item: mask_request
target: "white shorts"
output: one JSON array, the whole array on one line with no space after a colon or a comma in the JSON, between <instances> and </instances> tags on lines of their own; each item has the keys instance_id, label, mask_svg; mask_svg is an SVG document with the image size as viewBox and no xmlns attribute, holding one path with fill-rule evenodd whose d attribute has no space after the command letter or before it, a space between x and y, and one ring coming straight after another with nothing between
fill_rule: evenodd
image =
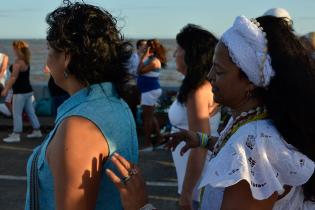
<instances>
[{"instance_id":1,"label":"white shorts","mask_svg":"<svg viewBox=\"0 0 315 210\"><path fill-rule=\"evenodd\" d=\"M157 105L158 100L159 98L162 94L162 90L161 88L159 89L152 90L144 93L141 93L141 105L153 106Z\"/></svg>"}]
</instances>

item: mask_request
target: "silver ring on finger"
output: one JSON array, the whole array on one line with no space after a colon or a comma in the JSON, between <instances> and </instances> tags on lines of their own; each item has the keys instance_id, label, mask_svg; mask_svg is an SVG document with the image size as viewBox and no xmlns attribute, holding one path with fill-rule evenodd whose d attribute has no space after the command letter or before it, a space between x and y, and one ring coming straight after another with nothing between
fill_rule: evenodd
<instances>
[{"instance_id":1,"label":"silver ring on finger","mask_svg":"<svg viewBox=\"0 0 315 210\"><path fill-rule=\"evenodd\" d=\"M137 174L138 172L139 171L135 168L132 168L128 170L129 175L132 176Z\"/></svg>"},{"instance_id":2,"label":"silver ring on finger","mask_svg":"<svg viewBox=\"0 0 315 210\"><path fill-rule=\"evenodd\" d=\"M122 182L125 186L128 180L129 181L131 177L132 176L127 175L129 176L126 176L121 179L121 184Z\"/></svg>"}]
</instances>

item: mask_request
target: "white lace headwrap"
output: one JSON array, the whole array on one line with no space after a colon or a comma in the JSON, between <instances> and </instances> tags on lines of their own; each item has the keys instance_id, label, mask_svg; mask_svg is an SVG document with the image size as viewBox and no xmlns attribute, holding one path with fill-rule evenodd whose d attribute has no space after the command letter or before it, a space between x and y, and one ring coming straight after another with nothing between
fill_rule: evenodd
<instances>
[{"instance_id":1,"label":"white lace headwrap","mask_svg":"<svg viewBox=\"0 0 315 210\"><path fill-rule=\"evenodd\" d=\"M244 16L238 16L235 20L233 26L229 29L222 35L221 40L226 46L228 48L229 54L233 61L247 76L250 81L257 86L262 87L267 87L269 84L271 79L275 74L275 73L271 65L271 59L268 53L267 44L266 34L265 33L256 20L251 21Z\"/></svg>"}]
</instances>

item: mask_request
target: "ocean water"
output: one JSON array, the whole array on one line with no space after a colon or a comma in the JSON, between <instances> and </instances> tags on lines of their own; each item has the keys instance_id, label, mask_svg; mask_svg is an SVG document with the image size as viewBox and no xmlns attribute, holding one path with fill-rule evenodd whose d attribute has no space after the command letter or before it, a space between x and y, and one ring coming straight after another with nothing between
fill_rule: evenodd
<instances>
[{"instance_id":1,"label":"ocean water","mask_svg":"<svg viewBox=\"0 0 315 210\"><path fill-rule=\"evenodd\" d=\"M49 74L42 72L46 62L47 50L46 40L42 39L24 39L29 44L32 56L31 57L31 72L30 72L32 84L42 84L47 83L49 78ZM162 70L160 77L161 85L165 87L178 87L180 84L183 77L181 74L176 71L175 61L173 55L176 45L176 41L172 39L160 39L161 43L164 45L167 50L168 63L166 69ZM9 62L11 65L14 61L14 56L12 48L12 41L14 40L8 39L0 39L0 51L8 55L9 57ZM129 40L135 45L136 40Z\"/></svg>"}]
</instances>

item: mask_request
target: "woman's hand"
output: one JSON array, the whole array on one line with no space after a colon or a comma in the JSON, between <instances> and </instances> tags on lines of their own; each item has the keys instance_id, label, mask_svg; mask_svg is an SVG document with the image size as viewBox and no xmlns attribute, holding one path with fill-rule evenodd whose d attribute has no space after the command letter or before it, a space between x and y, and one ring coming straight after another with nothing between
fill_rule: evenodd
<instances>
[{"instance_id":1,"label":"woman's hand","mask_svg":"<svg viewBox=\"0 0 315 210\"><path fill-rule=\"evenodd\" d=\"M152 47L147 47L145 52L143 56L145 58L149 57L151 54L150 50L151 48Z\"/></svg>"},{"instance_id":2,"label":"woman's hand","mask_svg":"<svg viewBox=\"0 0 315 210\"><path fill-rule=\"evenodd\" d=\"M146 50L141 57L141 61L143 62L149 57L152 55L151 50L150 52L151 47L147 47Z\"/></svg>"},{"instance_id":3,"label":"woman's hand","mask_svg":"<svg viewBox=\"0 0 315 210\"><path fill-rule=\"evenodd\" d=\"M199 147L200 145L199 139L197 133L192 131L186 130L182 130L182 131L175 133L164 135L164 138L168 139L168 141L166 145L166 148L171 149L173 152L177 146L181 141L185 141L186 144L183 147L180 152L181 156L182 155L189 149Z\"/></svg>"},{"instance_id":4,"label":"woman's hand","mask_svg":"<svg viewBox=\"0 0 315 210\"><path fill-rule=\"evenodd\" d=\"M118 154L116 152L111 158L111 160L118 170L122 178L116 175L112 170L108 169L106 171L107 175L119 190L122 203L124 210L132 210L139 209L148 203L148 197L144 180L140 170L136 165L134 165Z\"/></svg>"}]
</instances>

